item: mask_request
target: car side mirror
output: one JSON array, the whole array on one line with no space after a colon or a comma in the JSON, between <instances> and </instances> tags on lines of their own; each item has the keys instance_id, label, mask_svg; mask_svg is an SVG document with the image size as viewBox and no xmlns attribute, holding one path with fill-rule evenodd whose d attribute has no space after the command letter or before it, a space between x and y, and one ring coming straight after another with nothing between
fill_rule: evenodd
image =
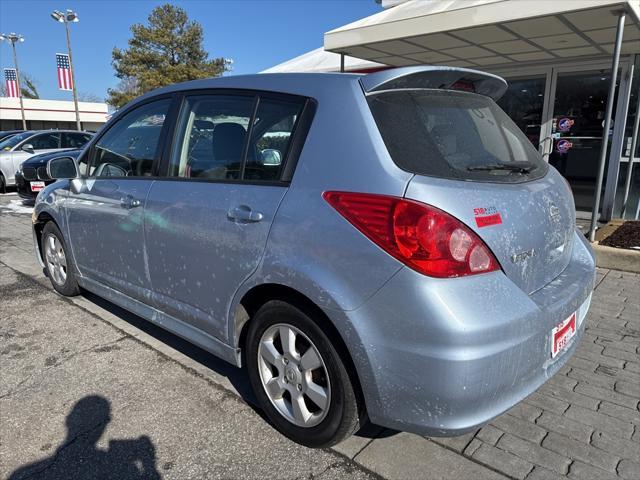
<instances>
[{"instance_id":1,"label":"car side mirror","mask_svg":"<svg viewBox=\"0 0 640 480\"><path fill-rule=\"evenodd\" d=\"M272 165L276 166L281 164L282 160L282 155L280 150L274 149L265 149L260 152L261 154L261 163L264 165Z\"/></svg>"},{"instance_id":2,"label":"car side mirror","mask_svg":"<svg viewBox=\"0 0 640 480\"><path fill-rule=\"evenodd\" d=\"M72 179L78 177L78 170L74 159L70 157L58 157L48 161L46 169L49 177L53 179Z\"/></svg>"},{"instance_id":3,"label":"car side mirror","mask_svg":"<svg viewBox=\"0 0 640 480\"><path fill-rule=\"evenodd\" d=\"M32 144L28 143L27 143L23 145L22 144L21 150L25 151L25 152L33 154L34 152L35 154L35 150Z\"/></svg>"}]
</instances>

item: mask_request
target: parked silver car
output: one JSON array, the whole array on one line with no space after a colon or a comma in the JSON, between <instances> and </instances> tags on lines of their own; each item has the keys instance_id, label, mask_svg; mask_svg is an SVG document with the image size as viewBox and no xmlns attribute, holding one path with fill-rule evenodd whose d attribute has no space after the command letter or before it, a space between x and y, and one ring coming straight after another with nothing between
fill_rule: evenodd
<instances>
[{"instance_id":1,"label":"parked silver car","mask_svg":"<svg viewBox=\"0 0 640 480\"><path fill-rule=\"evenodd\" d=\"M13 186L15 182L14 174L19 170L22 163L33 155L67 149L81 148L92 138L92 134L86 132L58 130L27 131L10 136L0 142L0 192L4 192L7 186Z\"/></svg>"},{"instance_id":2,"label":"parked silver car","mask_svg":"<svg viewBox=\"0 0 640 480\"><path fill-rule=\"evenodd\" d=\"M270 420L282 433L305 445L319 447L334 444L354 433L366 418L382 426L429 435L455 435L471 431L518 403L556 373L572 354L582 334L594 282L594 256L587 242L575 229L574 206L568 183L542 159L519 129L494 102L507 88L503 78L461 68L411 67L361 75L325 74L283 74L240 76L195 81L152 91L120 110L77 160L59 158L48 163L50 177L66 179L47 186L38 196L33 217L34 243L54 288L63 295L76 295L83 287L171 331L235 365L245 364L256 396Z\"/></svg>"}]
</instances>

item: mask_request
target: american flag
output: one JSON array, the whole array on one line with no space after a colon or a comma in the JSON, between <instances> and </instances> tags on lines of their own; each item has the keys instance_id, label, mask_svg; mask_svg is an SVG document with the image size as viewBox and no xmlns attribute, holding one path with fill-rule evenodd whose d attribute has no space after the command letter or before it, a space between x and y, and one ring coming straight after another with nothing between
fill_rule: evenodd
<instances>
[{"instance_id":1,"label":"american flag","mask_svg":"<svg viewBox=\"0 0 640 480\"><path fill-rule=\"evenodd\" d=\"M69 55L65 54L56 54L57 67L58 83L60 90L72 90L73 86L70 67Z\"/></svg>"},{"instance_id":2,"label":"american flag","mask_svg":"<svg viewBox=\"0 0 640 480\"><path fill-rule=\"evenodd\" d=\"M4 72L6 83L6 89L8 97L19 97L18 85L17 78L16 69L9 68L5 68Z\"/></svg>"}]
</instances>

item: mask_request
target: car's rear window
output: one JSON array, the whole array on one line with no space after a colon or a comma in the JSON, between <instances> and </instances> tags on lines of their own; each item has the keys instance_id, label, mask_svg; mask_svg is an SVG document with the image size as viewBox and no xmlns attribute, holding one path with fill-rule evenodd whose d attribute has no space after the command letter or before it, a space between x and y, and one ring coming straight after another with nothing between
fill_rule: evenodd
<instances>
[{"instance_id":1,"label":"car's rear window","mask_svg":"<svg viewBox=\"0 0 640 480\"><path fill-rule=\"evenodd\" d=\"M407 90L403 89L379 92L368 96L369 105L386 146L394 162L402 169L416 174L450 179L510 183L526 181L542 177L549 167L518 127L489 97L460 91L423 89Z\"/></svg>"}]
</instances>

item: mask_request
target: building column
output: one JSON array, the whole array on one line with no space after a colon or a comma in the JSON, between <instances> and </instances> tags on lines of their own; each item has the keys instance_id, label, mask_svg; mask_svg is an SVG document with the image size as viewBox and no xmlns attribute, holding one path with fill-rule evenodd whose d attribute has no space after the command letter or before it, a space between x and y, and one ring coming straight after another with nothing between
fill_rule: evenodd
<instances>
[{"instance_id":1,"label":"building column","mask_svg":"<svg viewBox=\"0 0 640 480\"><path fill-rule=\"evenodd\" d=\"M623 155L624 151L625 130L628 113L632 82L634 73L634 63L627 69L623 67L618 93L618 101L615 116L615 123L611 140L611 146L607 168L607 175L601 211L601 220L608 221L613 217L620 165L620 160Z\"/></svg>"},{"instance_id":2,"label":"building column","mask_svg":"<svg viewBox=\"0 0 640 480\"><path fill-rule=\"evenodd\" d=\"M619 63L626 13L623 9L622 11L618 12L618 17L615 46L612 61L610 85L607 100L603 131L601 149L596 184L596 188L592 210L589 234L589 239L592 243L595 240L601 195L605 166L607 148L608 144L611 121Z\"/></svg>"}]
</instances>

